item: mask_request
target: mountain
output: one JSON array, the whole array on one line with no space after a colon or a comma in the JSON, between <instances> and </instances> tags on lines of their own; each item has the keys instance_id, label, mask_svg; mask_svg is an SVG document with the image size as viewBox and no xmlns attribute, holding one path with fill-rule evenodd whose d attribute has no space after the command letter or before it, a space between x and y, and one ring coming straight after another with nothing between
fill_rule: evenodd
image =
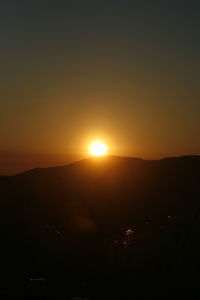
<instances>
[{"instance_id":1,"label":"mountain","mask_svg":"<svg viewBox=\"0 0 200 300\"><path fill-rule=\"evenodd\" d=\"M7 202L17 206L20 218L23 211L27 217L30 213L34 222L34 218L49 221L52 215L53 219L57 217L59 222L67 223L72 216L81 214L81 217L89 219L101 228L103 227L120 225L133 219L138 220L149 218L153 216L158 216L173 214L183 216L183 211L193 214L195 207L198 203L199 191L199 179L200 157L186 157L166 159L155 161L146 161L141 159L114 157L107 157L103 158L93 158L80 161L67 166L39 169L34 169L19 175L10 177L4 177L0 180L8 186L4 196Z\"/></svg>"},{"instance_id":2,"label":"mountain","mask_svg":"<svg viewBox=\"0 0 200 300\"><path fill-rule=\"evenodd\" d=\"M1 200L0 204L1 232L2 245L1 250L1 257L5 257L2 269L1 288L8 292L7 285L14 286L14 291L19 290L19 295L26 288L27 293L41 293L41 289L33 289L32 285L33 281L42 276L44 281L51 282L57 287L66 280L69 284L70 293L75 290L81 293L92 291L94 286L98 286L99 279L108 275L112 288L115 281L119 279L115 278L116 266L128 281L136 278L135 270L141 275L140 285L147 273L147 269L152 268L152 256L155 262L152 269L161 268L160 265L164 255L168 265L177 258L174 252L166 258L166 249L187 249L188 253L193 253L193 249L188 248L188 242L193 235L194 248L198 249L194 233L198 223L200 207L199 201L200 191L199 179L200 169L200 156L189 156L150 161L135 158L107 156L106 157L85 159L63 167L39 168L14 176L0 177ZM124 256L129 262L129 268L123 264L119 262ZM12 274L12 279L7 281L5 274ZM160 273L154 270L149 273L156 274L157 281ZM125 282L120 278L120 285L124 287ZM108 288L107 283L102 281L102 286ZM133 262L135 254L139 263ZM182 257L184 257L186 250L181 250ZM169 276L169 268L164 275ZM66 270L71 276L66 275ZM198 264L195 257L195 264Z\"/></svg>"},{"instance_id":3,"label":"mountain","mask_svg":"<svg viewBox=\"0 0 200 300\"><path fill-rule=\"evenodd\" d=\"M69 153L65 154L59 153L58 154L54 153L55 154L49 153L33 153L29 152L11 151L4 151L0 150L0 174L5 175L12 175L24 172L24 171L35 168L36 166L45 167L50 167L58 165L66 165L78 160L84 158L83 156L77 153L71 154Z\"/></svg>"}]
</instances>

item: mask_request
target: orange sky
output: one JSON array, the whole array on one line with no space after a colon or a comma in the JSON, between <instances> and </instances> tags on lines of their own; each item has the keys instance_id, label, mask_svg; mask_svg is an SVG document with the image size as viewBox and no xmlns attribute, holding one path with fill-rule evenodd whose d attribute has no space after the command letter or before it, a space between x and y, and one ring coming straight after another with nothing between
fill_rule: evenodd
<instances>
[{"instance_id":1,"label":"orange sky","mask_svg":"<svg viewBox=\"0 0 200 300\"><path fill-rule=\"evenodd\" d=\"M46 165L71 161L71 157L80 158L86 155L88 145L94 138L103 140L108 144L111 154L153 158L191 154L200 154L200 100L199 76L200 30L200 5L198 1L171 1L131 1L127 0L77 1L17 1L3 1L0 13L1 24L0 73L1 86L0 93L0 173L7 173L42 164Z\"/></svg>"}]
</instances>

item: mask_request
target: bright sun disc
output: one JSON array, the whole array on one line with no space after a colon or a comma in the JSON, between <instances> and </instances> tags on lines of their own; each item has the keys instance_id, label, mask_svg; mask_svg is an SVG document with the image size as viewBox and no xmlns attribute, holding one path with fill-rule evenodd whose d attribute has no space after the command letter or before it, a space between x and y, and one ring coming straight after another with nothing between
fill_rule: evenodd
<instances>
[{"instance_id":1,"label":"bright sun disc","mask_svg":"<svg viewBox=\"0 0 200 300\"><path fill-rule=\"evenodd\" d=\"M107 154L108 150L108 146L102 142L98 141L93 142L90 146L90 154L93 156L103 156Z\"/></svg>"}]
</instances>

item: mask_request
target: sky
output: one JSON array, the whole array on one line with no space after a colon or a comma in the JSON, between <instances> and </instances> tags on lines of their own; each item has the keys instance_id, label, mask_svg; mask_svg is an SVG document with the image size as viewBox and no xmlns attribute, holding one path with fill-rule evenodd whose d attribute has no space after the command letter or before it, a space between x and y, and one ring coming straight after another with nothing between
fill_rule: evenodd
<instances>
[{"instance_id":1,"label":"sky","mask_svg":"<svg viewBox=\"0 0 200 300\"><path fill-rule=\"evenodd\" d=\"M199 84L200 60L200 2L196 0L151 1L147 0L64 0L2 0L0 4L0 164L0 173L12 172L12 165L18 165L16 172L23 163L22 158L28 161L25 168L31 167L31 161L36 165L42 164L46 155L45 163L62 163L70 157L81 157L86 154L88 145L92 139L102 139L109 145L110 153L125 156L134 156L153 159L168 156L200 154L200 88Z\"/></svg>"}]
</instances>

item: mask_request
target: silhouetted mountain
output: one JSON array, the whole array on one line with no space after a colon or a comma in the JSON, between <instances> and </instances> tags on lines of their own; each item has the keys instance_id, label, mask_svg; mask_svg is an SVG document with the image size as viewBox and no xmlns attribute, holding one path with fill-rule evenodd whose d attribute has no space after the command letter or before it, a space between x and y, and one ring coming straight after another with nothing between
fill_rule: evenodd
<instances>
[{"instance_id":1,"label":"silhouetted mountain","mask_svg":"<svg viewBox=\"0 0 200 300\"><path fill-rule=\"evenodd\" d=\"M200 241L194 243L195 231L198 227L198 222L200 207L199 199L200 193L199 177L200 171L200 156L189 156L151 161L134 158L109 156L101 158L89 158L63 167L39 168L11 177L0 177L1 200L0 204L1 230L2 243L1 256L5 258L3 265L2 282L1 287L7 291L6 286L12 285L21 292L27 289L27 293L41 293L41 289L32 289L33 276L44 276L44 281L53 282L56 288L63 281L67 280L70 292L67 296L75 290L82 294L91 292L94 286L98 286L100 278L108 277L100 284L104 289L108 288L106 280L110 280L110 287L114 288L116 282L120 281L120 285L124 288L126 279L139 287L149 272L154 279L159 280L160 275L168 277L170 273L169 266L177 269L177 251L182 257L193 252L187 244L194 244L197 250ZM195 258L196 267L200 265L200 259ZM5 274L10 275L8 283ZM170 253L167 257L166 248ZM190 267L194 263L187 263ZM117 271L119 278L115 277ZM136 280L137 284L131 281Z\"/></svg>"}]
</instances>

